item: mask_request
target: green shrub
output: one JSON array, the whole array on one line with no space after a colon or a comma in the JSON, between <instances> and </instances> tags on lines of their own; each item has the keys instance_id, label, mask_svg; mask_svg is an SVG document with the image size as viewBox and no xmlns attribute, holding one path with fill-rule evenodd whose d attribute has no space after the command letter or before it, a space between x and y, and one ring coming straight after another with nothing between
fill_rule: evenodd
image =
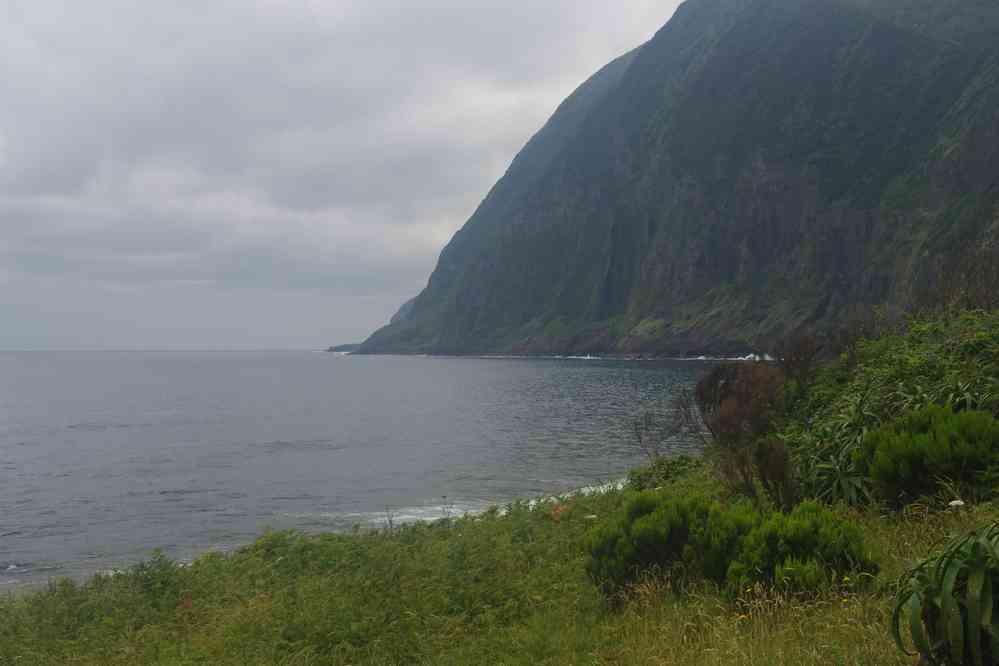
<instances>
[{"instance_id":1,"label":"green shrub","mask_svg":"<svg viewBox=\"0 0 999 666\"><path fill-rule=\"evenodd\" d=\"M731 589L763 583L797 591L813 591L821 588L839 574L858 571L873 572L877 568L865 551L861 531L828 509L814 502L803 503L790 514L764 514L745 501L726 505L700 497L678 498L642 492L631 497L618 520L597 528L589 536L588 574L608 593L613 593L648 572L677 569L682 577L706 579Z\"/></svg>"},{"instance_id":2,"label":"green shrub","mask_svg":"<svg viewBox=\"0 0 999 666\"><path fill-rule=\"evenodd\" d=\"M636 579L646 570L671 566L681 560L690 534L690 524L708 513L708 503L700 498L689 498L678 501L666 501L663 496L650 492L640 492L629 498L620 517L597 528L588 535L587 546L590 553L587 569L590 576L601 585L606 592L611 592Z\"/></svg>"},{"instance_id":3,"label":"green shrub","mask_svg":"<svg viewBox=\"0 0 999 666\"><path fill-rule=\"evenodd\" d=\"M956 413L945 407L931 406L902 417L871 432L864 439L854 458L859 470L872 478L887 500L898 503L934 492L941 479L948 479L960 488L977 495L991 493L991 488L982 488L983 477L999 460L999 422L987 412L970 411Z\"/></svg>"},{"instance_id":4,"label":"green shrub","mask_svg":"<svg viewBox=\"0 0 999 666\"><path fill-rule=\"evenodd\" d=\"M795 590L818 590L830 584L828 569L814 559L808 559L803 561L793 558L789 558L775 567L774 584L784 589Z\"/></svg>"},{"instance_id":5,"label":"green shrub","mask_svg":"<svg viewBox=\"0 0 999 666\"><path fill-rule=\"evenodd\" d=\"M587 571L609 594L650 571L669 569L684 564L684 573L706 577L720 583L725 581L729 558L741 539L759 520L759 515L748 505L737 503L726 508L718 502L698 496L675 498L649 492L634 494L627 502L619 519L594 529L589 535L587 544L590 555Z\"/></svg>"},{"instance_id":6,"label":"green shrub","mask_svg":"<svg viewBox=\"0 0 999 666\"><path fill-rule=\"evenodd\" d=\"M874 573L877 569L872 557L865 550L862 532L857 526L835 514L832 510L814 501L801 503L789 514L774 513L745 536L738 554L729 567L728 583L742 587L758 582L764 582L796 591L807 591L819 589L835 575L851 572Z\"/></svg>"},{"instance_id":7,"label":"green shrub","mask_svg":"<svg viewBox=\"0 0 999 666\"><path fill-rule=\"evenodd\" d=\"M999 615L996 611L996 593L999 584L999 523L975 530L951 542L941 553L920 563L904 576L897 597L892 623L892 633L898 647L906 652L903 633L908 633L917 652L930 664L973 664L977 666L996 663L999 658Z\"/></svg>"},{"instance_id":8,"label":"green shrub","mask_svg":"<svg viewBox=\"0 0 999 666\"><path fill-rule=\"evenodd\" d=\"M867 504L867 473L856 469L855 456L866 436L893 420L932 405L950 406L955 411L985 410L999 417L999 312L974 311L908 318L904 327L852 343L843 357L818 367L806 391L790 407L790 412L777 423L777 436L787 444L798 475L800 495L831 501Z\"/></svg>"},{"instance_id":9,"label":"green shrub","mask_svg":"<svg viewBox=\"0 0 999 666\"><path fill-rule=\"evenodd\" d=\"M728 579L733 554L739 551L746 536L757 528L763 517L752 505L745 502L737 502L725 505L715 502L711 506L707 514L701 522L691 526L692 537L691 542L692 548L688 554L688 559L692 559L695 565L694 572L701 576L719 584L725 583Z\"/></svg>"}]
</instances>

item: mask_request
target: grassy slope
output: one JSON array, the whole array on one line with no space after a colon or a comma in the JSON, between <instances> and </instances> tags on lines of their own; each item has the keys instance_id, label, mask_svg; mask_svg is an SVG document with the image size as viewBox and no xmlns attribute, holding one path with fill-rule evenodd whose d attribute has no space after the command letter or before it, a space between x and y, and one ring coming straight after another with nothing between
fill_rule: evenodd
<instances>
[{"instance_id":1,"label":"grassy slope","mask_svg":"<svg viewBox=\"0 0 999 666\"><path fill-rule=\"evenodd\" d=\"M570 499L559 505L511 505L506 511L374 533L313 536L270 534L232 555L207 555L185 568L159 558L120 576L96 578L81 586L65 581L38 592L0 600L0 664L399 664L567 664L909 664L913 661L897 652L888 634L893 579L947 537L999 517L999 504L989 503L961 510L945 509L948 496L930 500L903 514L842 509L862 525L881 562L882 572L876 584L858 591L849 584L813 600L794 599L764 590L748 591L734 602L708 586L694 587L681 598L651 579L618 604L608 604L585 574L584 535L596 522L613 514L623 502L623 491ZM858 356L825 367L802 411L820 420L833 419L858 385L892 388L898 379L942 389L975 366L994 380L999 359L999 315L967 315L943 321L916 324L906 335L890 335L860 346ZM669 484L671 492L682 493L697 489L723 495L722 485L703 467Z\"/></svg>"}]
</instances>

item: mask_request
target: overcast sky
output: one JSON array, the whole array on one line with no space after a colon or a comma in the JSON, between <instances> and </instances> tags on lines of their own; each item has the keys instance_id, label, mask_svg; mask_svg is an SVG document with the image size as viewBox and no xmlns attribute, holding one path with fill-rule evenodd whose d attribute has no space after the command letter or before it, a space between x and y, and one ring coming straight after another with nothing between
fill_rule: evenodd
<instances>
[{"instance_id":1,"label":"overcast sky","mask_svg":"<svg viewBox=\"0 0 999 666\"><path fill-rule=\"evenodd\" d=\"M673 14L677 0L394 0L257 1L199 0L0 0L0 349L307 348L362 340L424 286L442 247L470 214L516 153L577 85L609 60L648 39Z\"/></svg>"}]
</instances>

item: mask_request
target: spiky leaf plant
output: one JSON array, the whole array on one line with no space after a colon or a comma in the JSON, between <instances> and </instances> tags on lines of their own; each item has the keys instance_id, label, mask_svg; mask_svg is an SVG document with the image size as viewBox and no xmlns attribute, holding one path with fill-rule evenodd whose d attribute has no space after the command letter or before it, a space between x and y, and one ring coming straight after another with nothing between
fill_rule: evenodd
<instances>
[{"instance_id":1,"label":"spiky leaf plant","mask_svg":"<svg viewBox=\"0 0 999 666\"><path fill-rule=\"evenodd\" d=\"M902 635L908 633L917 652L926 661L935 665L969 665L982 666L999 662L999 613L995 612L996 594L999 590L999 523L993 523L950 542L940 554L923 561L905 575L897 597L892 622L893 637L901 650L909 652Z\"/></svg>"}]
</instances>

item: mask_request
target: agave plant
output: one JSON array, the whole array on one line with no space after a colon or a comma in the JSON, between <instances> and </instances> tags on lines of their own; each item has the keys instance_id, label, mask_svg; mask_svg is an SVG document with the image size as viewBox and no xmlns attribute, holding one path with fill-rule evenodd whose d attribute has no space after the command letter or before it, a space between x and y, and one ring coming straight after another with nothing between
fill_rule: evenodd
<instances>
[{"instance_id":1,"label":"agave plant","mask_svg":"<svg viewBox=\"0 0 999 666\"><path fill-rule=\"evenodd\" d=\"M907 631L918 654L927 662L934 665L993 664L999 661L999 613L995 612L995 593L999 592L999 522L973 531L947 545L943 552L920 563L905 576L897 597L892 622L893 637L901 650L909 652L902 637Z\"/></svg>"},{"instance_id":2,"label":"agave plant","mask_svg":"<svg viewBox=\"0 0 999 666\"><path fill-rule=\"evenodd\" d=\"M831 428L815 428L806 431L792 432L786 438L792 451L804 495L832 504L842 502L852 505L870 504L874 501L870 480L857 470L853 455L857 448L852 436L844 442L837 431Z\"/></svg>"},{"instance_id":3,"label":"agave plant","mask_svg":"<svg viewBox=\"0 0 999 666\"><path fill-rule=\"evenodd\" d=\"M898 381L898 388L890 395L890 399L897 412L903 413L916 410L926 406L937 402L937 396L930 390L925 389L920 383L914 383L910 384L904 381Z\"/></svg>"},{"instance_id":4,"label":"agave plant","mask_svg":"<svg viewBox=\"0 0 999 666\"><path fill-rule=\"evenodd\" d=\"M844 403L837 412L831 415L828 424L831 428L836 440L844 444L857 445L870 430L882 421L882 416L880 412L872 403L876 393L874 383L870 381L864 387L846 394Z\"/></svg>"},{"instance_id":5,"label":"agave plant","mask_svg":"<svg viewBox=\"0 0 999 666\"><path fill-rule=\"evenodd\" d=\"M914 411L935 404L950 406L956 411L983 409L991 408L996 399L996 381L990 380L980 383L959 380L952 382L946 380L926 389L920 384L907 385L906 382L899 382L898 387L889 397L899 413Z\"/></svg>"},{"instance_id":6,"label":"agave plant","mask_svg":"<svg viewBox=\"0 0 999 666\"><path fill-rule=\"evenodd\" d=\"M987 409L994 401L993 385L991 382L988 388L976 386L971 382L959 381L945 393L943 402L957 410Z\"/></svg>"},{"instance_id":7,"label":"agave plant","mask_svg":"<svg viewBox=\"0 0 999 666\"><path fill-rule=\"evenodd\" d=\"M829 503L844 502L850 505L870 504L874 502L870 480L857 470L853 458L855 447L848 445L813 463L813 482L818 498Z\"/></svg>"}]
</instances>

